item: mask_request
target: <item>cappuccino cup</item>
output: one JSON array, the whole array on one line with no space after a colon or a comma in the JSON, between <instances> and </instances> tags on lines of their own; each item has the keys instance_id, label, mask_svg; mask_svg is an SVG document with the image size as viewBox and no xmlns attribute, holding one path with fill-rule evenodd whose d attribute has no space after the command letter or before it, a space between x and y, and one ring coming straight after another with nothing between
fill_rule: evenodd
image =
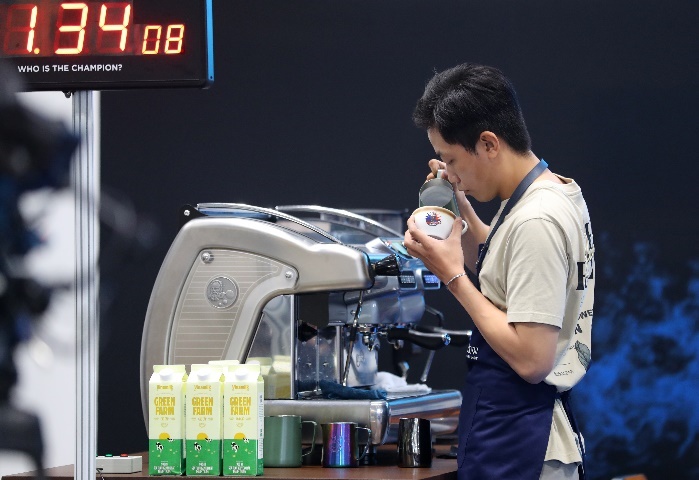
<instances>
[{"instance_id":1,"label":"cappuccino cup","mask_svg":"<svg viewBox=\"0 0 699 480\"><path fill-rule=\"evenodd\" d=\"M445 208L434 206L424 206L414 210L413 215L416 226L422 231L434 238L442 240L446 239L451 232L453 224L456 219L456 215L452 211ZM459 217L463 224L462 231L462 235L467 231L468 227L467 222Z\"/></svg>"}]
</instances>

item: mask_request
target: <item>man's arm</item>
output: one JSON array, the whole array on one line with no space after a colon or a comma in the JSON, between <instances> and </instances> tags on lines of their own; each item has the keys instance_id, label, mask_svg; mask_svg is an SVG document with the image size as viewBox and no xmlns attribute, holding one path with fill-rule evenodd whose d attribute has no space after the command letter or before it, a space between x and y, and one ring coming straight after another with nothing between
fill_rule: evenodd
<instances>
[{"instance_id":1,"label":"man's arm","mask_svg":"<svg viewBox=\"0 0 699 480\"><path fill-rule=\"evenodd\" d=\"M539 323L512 323L508 322L507 314L498 309L479 292L467 277L458 277L448 288L467 312L482 335L494 351L521 377L527 382L535 384L541 382L552 371L554 364L556 347L560 328L550 325Z\"/></svg>"},{"instance_id":2,"label":"man's arm","mask_svg":"<svg viewBox=\"0 0 699 480\"><path fill-rule=\"evenodd\" d=\"M549 374L554 365L559 328L555 326L534 321L518 322L510 322L507 314L496 307L482 294L475 287L466 276L461 276L453 281L448 288L467 312L485 339L497 354L512 367L517 374L530 383L539 383ZM434 273L445 283L463 271L463 252L461 248L460 227L456 222L449 237L443 241L433 239L418 229L412 218L408 220L408 231L405 236L404 243L410 254L422 259L429 270ZM525 285L529 283L528 277L522 275L518 281ZM523 263L515 266L515 270L525 268ZM557 296L558 292L550 292L550 296ZM565 276L561 287L565 290ZM513 271L514 274L520 275L520 271ZM560 284L556 278L552 283Z\"/></svg>"}]
</instances>

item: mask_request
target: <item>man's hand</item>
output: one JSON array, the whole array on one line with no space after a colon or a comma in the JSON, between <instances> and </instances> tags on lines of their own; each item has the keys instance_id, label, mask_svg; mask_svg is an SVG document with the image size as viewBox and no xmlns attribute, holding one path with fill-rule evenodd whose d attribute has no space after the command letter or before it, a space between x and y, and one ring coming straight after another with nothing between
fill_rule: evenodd
<instances>
[{"instance_id":1,"label":"man's hand","mask_svg":"<svg viewBox=\"0 0 699 480\"><path fill-rule=\"evenodd\" d=\"M421 259L427 268L445 283L455 275L464 272L464 265L463 252L461 246L461 236L462 222L458 219L454 222L449 236L444 240L438 240L431 237L419 229L415 223L412 215L407 222L408 228L404 237L404 244L408 252L413 256Z\"/></svg>"},{"instance_id":2,"label":"man's hand","mask_svg":"<svg viewBox=\"0 0 699 480\"><path fill-rule=\"evenodd\" d=\"M437 178L437 174L438 170L443 170L442 177L443 178L448 180L448 176L446 172L446 164L438 159L432 159L428 161L428 165L431 171L426 178L426 182L432 179Z\"/></svg>"}]
</instances>

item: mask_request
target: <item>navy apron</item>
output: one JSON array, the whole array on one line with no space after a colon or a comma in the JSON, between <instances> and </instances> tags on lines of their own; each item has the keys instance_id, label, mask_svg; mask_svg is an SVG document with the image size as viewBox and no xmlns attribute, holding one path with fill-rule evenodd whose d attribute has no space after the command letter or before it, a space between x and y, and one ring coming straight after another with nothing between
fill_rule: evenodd
<instances>
[{"instance_id":1,"label":"navy apron","mask_svg":"<svg viewBox=\"0 0 699 480\"><path fill-rule=\"evenodd\" d=\"M554 402L558 395L556 387L545 383L531 384L522 379L488 344L478 330L474 328L467 354L468 370L459 421L458 480L539 480L542 469L551 429ZM548 167L543 158L520 183L509 200L480 250L477 265L478 276L491 239L509 212L530 185ZM476 280L476 287L481 288Z\"/></svg>"}]
</instances>

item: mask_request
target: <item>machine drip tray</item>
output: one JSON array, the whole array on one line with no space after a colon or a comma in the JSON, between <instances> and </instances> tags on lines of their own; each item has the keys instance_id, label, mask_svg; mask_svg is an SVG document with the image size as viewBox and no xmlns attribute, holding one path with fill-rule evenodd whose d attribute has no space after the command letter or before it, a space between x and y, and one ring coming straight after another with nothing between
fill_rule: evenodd
<instances>
[{"instance_id":1,"label":"machine drip tray","mask_svg":"<svg viewBox=\"0 0 699 480\"><path fill-rule=\"evenodd\" d=\"M417 417L430 419L433 436L449 434L456 432L462 397L458 390L436 390L426 394L391 394L387 400L346 400L324 399L284 400L265 400L265 415L299 415L304 420L312 420L320 424L332 422L355 422L372 430L372 444L377 445L396 442L399 419L403 417ZM304 432L304 442L310 442L310 433ZM316 443L322 443L322 438L316 434Z\"/></svg>"}]
</instances>

